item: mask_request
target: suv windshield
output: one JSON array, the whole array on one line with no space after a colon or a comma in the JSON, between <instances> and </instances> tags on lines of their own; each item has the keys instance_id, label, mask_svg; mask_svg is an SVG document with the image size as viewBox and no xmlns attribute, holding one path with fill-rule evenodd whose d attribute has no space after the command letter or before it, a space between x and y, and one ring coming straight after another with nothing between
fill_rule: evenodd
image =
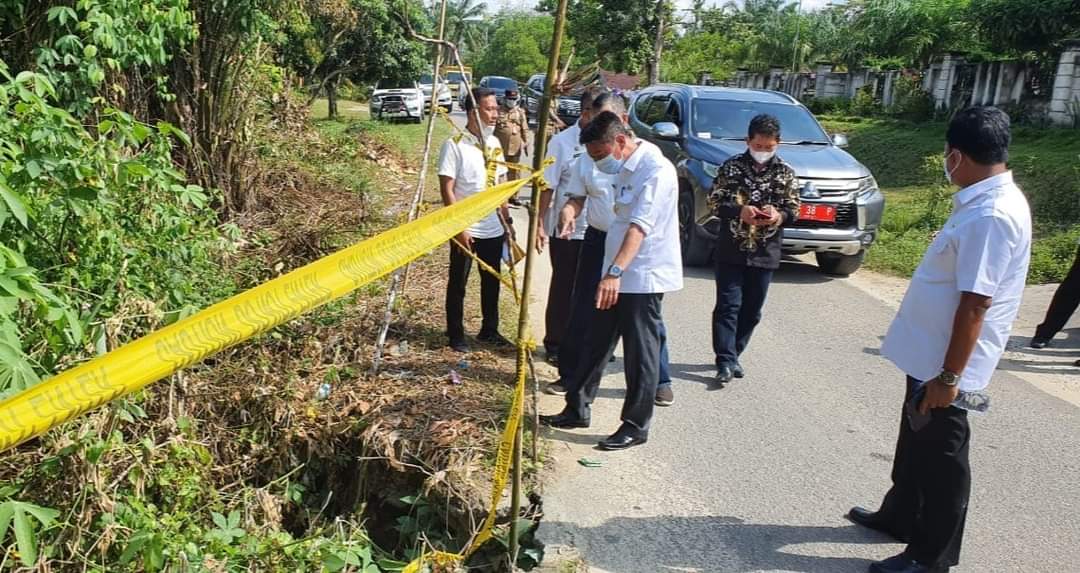
<instances>
[{"instance_id":1,"label":"suv windshield","mask_svg":"<svg viewBox=\"0 0 1080 573\"><path fill-rule=\"evenodd\" d=\"M507 90L516 90L517 88L516 82L507 78L492 77L488 79L488 87L496 89Z\"/></svg>"},{"instance_id":2,"label":"suv windshield","mask_svg":"<svg viewBox=\"0 0 1080 573\"><path fill-rule=\"evenodd\" d=\"M828 144L830 139L813 117L805 108L795 105L728 100L717 100L699 99L694 101L691 124L691 130L700 137L703 133L714 139L745 139L750 121L754 116L764 113L772 115L778 119L781 126L782 142L815 143Z\"/></svg>"},{"instance_id":3,"label":"suv windshield","mask_svg":"<svg viewBox=\"0 0 1080 573\"><path fill-rule=\"evenodd\" d=\"M450 71L447 75L447 79L448 83L454 84L458 84L464 82L463 75L458 71Z\"/></svg>"},{"instance_id":4,"label":"suv windshield","mask_svg":"<svg viewBox=\"0 0 1080 573\"><path fill-rule=\"evenodd\" d=\"M420 76L419 83L422 85L430 85L433 83L431 74L423 74Z\"/></svg>"},{"instance_id":5,"label":"suv windshield","mask_svg":"<svg viewBox=\"0 0 1080 573\"><path fill-rule=\"evenodd\" d=\"M416 89L416 85L411 81L381 80L377 83L376 89L381 90L404 89Z\"/></svg>"}]
</instances>

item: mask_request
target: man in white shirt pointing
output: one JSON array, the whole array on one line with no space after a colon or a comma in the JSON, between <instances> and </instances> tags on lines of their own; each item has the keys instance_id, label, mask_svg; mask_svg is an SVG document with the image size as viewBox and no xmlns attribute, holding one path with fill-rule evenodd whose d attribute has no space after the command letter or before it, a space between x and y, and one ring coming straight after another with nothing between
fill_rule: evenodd
<instances>
[{"instance_id":1,"label":"man in white shirt pointing","mask_svg":"<svg viewBox=\"0 0 1080 573\"><path fill-rule=\"evenodd\" d=\"M1029 206L1007 167L1010 128L1008 115L994 107L975 107L960 111L948 125L944 167L947 181L961 188L954 197L953 212L926 252L914 274L899 311L883 343L882 354L907 375L907 388L892 473L893 485L876 513L855 506L848 515L852 521L884 532L908 544L903 553L869 566L872 573L922 573L946 571L958 563L971 488L968 410L987 411L990 399L984 392L1004 350L1021 302L1030 259L1031 219Z\"/></svg>"},{"instance_id":2,"label":"man in white shirt pointing","mask_svg":"<svg viewBox=\"0 0 1080 573\"><path fill-rule=\"evenodd\" d=\"M677 216L677 176L675 168L655 145L637 139L617 114L607 111L592 118L580 139L599 171L613 175L614 216L605 240L604 274L594 295L596 308L579 371L590 369L584 383L572 386L564 413L545 417L547 425L562 425L570 417L587 426L590 415L590 406L604 369L618 341L622 336L627 390L621 414L622 424L616 432L599 443L600 449L619 450L646 443L648 437L660 367L663 295L682 288L682 273Z\"/></svg>"}]
</instances>

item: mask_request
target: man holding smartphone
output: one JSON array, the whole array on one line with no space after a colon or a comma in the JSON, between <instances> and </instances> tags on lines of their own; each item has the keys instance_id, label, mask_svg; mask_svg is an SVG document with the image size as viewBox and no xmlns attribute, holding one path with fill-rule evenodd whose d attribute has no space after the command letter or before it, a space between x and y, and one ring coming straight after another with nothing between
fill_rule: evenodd
<instances>
[{"instance_id":1,"label":"man holding smartphone","mask_svg":"<svg viewBox=\"0 0 1080 573\"><path fill-rule=\"evenodd\" d=\"M1007 166L1010 126L1008 115L993 107L973 107L957 113L947 129L943 173L949 184L961 188L954 196L951 215L926 252L912 278L900 308L882 344L882 354L907 375L905 399L892 469L892 485L877 512L855 507L848 514L852 521L885 533L908 545L902 553L870 565L871 573L942 573L958 563L971 489L969 410L986 412L990 400L984 392L1006 346L1021 302L1030 259L1032 222L1028 204ZM982 570L995 570L993 564L983 564Z\"/></svg>"},{"instance_id":2,"label":"man holding smartphone","mask_svg":"<svg viewBox=\"0 0 1080 573\"><path fill-rule=\"evenodd\" d=\"M776 154L781 140L780 122L772 115L762 114L751 119L746 140L748 148L745 153L731 157L719 168L709 199L710 210L721 222L715 253L716 302L712 318L712 336L716 367L716 387L721 388L733 378L743 378L744 371L739 359L748 344L754 329L760 320L767 292L774 270L779 267L781 255L782 227L798 217L800 205L798 183L794 170Z\"/></svg>"}]
</instances>

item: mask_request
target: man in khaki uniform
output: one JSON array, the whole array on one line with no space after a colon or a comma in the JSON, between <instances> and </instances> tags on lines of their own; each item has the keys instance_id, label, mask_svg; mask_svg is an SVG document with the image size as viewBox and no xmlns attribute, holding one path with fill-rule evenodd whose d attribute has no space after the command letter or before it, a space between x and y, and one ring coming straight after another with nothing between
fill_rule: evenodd
<instances>
[{"instance_id":1,"label":"man in khaki uniform","mask_svg":"<svg viewBox=\"0 0 1080 573\"><path fill-rule=\"evenodd\" d=\"M506 94L496 125L494 134L501 144L506 161L510 163L518 163L528 146L528 136L529 130L525 111L519 104L519 93L511 91ZM508 180L514 180L518 178L517 169L509 168Z\"/></svg>"}]
</instances>

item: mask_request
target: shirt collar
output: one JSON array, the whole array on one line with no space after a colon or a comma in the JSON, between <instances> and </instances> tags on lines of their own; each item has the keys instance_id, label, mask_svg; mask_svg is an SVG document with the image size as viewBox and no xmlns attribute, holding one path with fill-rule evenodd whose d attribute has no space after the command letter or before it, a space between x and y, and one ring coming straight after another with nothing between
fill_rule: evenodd
<instances>
[{"instance_id":1,"label":"shirt collar","mask_svg":"<svg viewBox=\"0 0 1080 573\"><path fill-rule=\"evenodd\" d=\"M1013 178L1011 170L992 177L987 178L966 187L957 192L954 196L954 207L960 207L969 203L979 196L1000 187L1013 184Z\"/></svg>"},{"instance_id":2,"label":"shirt collar","mask_svg":"<svg viewBox=\"0 0 1080 573\"><path fill-rule=\"evenodd\" d=\"M643 141L635 138L635 142L637 146L633 153L623 161L623 169L634 172L644 156L647 152L645 150L645 146Z\"/></svg>"}]
</instances>

